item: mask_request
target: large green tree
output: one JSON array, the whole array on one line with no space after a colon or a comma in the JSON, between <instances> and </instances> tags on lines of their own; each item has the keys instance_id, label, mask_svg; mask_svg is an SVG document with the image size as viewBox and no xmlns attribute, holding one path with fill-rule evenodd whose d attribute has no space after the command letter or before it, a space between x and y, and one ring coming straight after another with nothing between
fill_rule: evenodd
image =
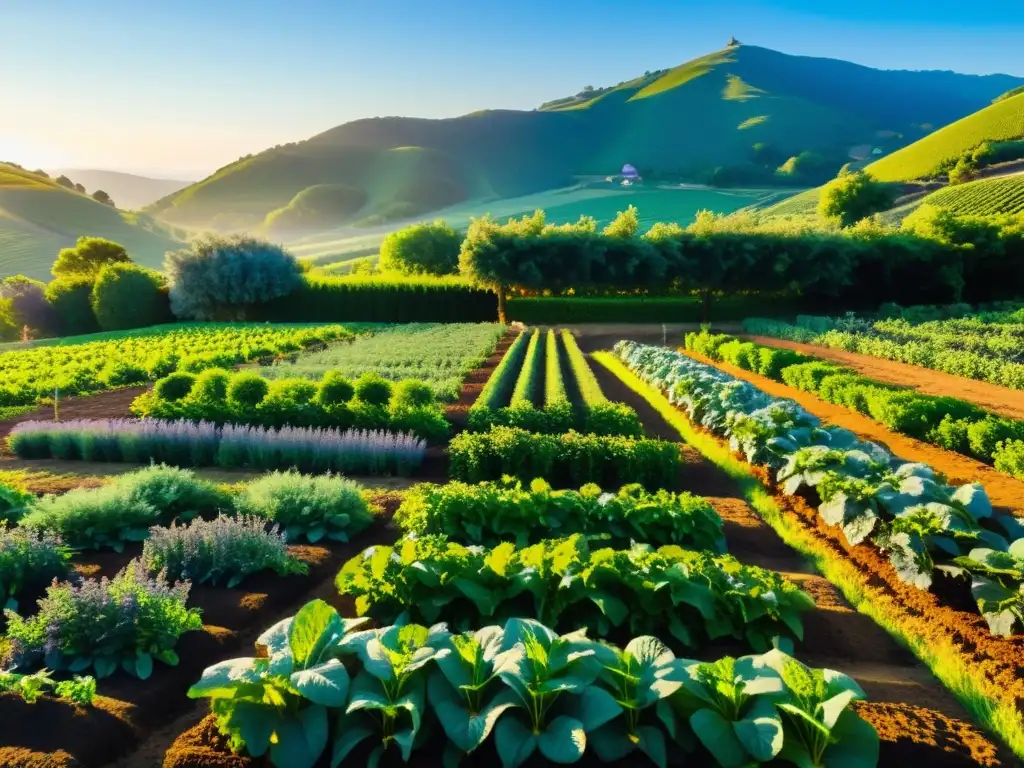
<instances>
[{"instance_id":1,"label":"large green tree","mask_svg":"<svg viewBox=\"0 0 1024 768\"><path fill-rule=\"evenodd\" d=\"M163 280L159 273L134 264L114 263L102 268L92 289L91 305L100 328L106 331L144 327L170 321L170 314L167 293L163 286Z\"/></svg>"},{"instance_id":2,"label":"large green tree","mask_svg":"<svg viewBox=\"0 0 1024 768\"><path fill-rule=\"evenodd\" d=\"M823 188L819 201L818 212L822 217L838 219L843 226L850 226L863 219L889 208L893 200L893 194L889 185L877 181L864 171L842 171L839 176Z\"/></svg>"},{"instance_id":3,"label":"large green tree","mask_svg":"<svg viewBox=\"0 0 1024 768\"><path fill-rule=\"evenodd\" d=\"M452 274L458 271L460 250L462 239L461 235L441 219L432 223L420 223L402 229L385 236L380 248L380 261L382 269L396 271L406 274L422 274L443 275Z\"/></svg>"},{"instance_id":4,"label":"large green tree","mask_svg":"<svg viewBox=\"0 0 1024 768\"><path fill-rule=\"evenodd\" d=\"M55 278L63 278L82 275L96 277L105 265L117 263L130 263L131 260L125 248L119 244L103 238L83 236L79 237L74 247L62 249L59 253L51 271Z\"/></svg>"}]
</instances>

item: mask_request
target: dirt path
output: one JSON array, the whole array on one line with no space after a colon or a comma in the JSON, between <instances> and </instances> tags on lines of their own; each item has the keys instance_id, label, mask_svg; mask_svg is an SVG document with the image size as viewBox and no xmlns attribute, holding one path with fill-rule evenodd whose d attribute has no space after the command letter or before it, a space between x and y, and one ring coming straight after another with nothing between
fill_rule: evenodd
<instances>
[{"instance_id":1,"label":"dirt path","mask_svg":"<svg viewBox=\"0 0 1024 768\"><path fill-rule=\"evenodd\" d=\"M1015 419L1024 419L1024 391L1010 389L986 382L960 377L929 369L846 351L828 348L815 345L767 337L736 334L741 338L767 346L790 349L846 366L863 375L886 383L909 387L927 395L955 397L975 404L990 411Z\"/></svg>"},{"instance_id":2,"label":"dirt path","mask_svg":"<svg viewBox=\"0 0 1024 768\"><path fill-rule=\"evenodd\" d=\"M884 445L895 455L907 461L926 463L947 476L951 484L979 481L983 484L996 510L1024 516L1024 482L997 471L992 467L957 453L893 432L877 422L850 409L829 403L815 396L725 363L715 362L697 354L679 349L680 353L685 354L700 362L717 368L735 377L749 382L771 396L794 400L806 410L827 422L851 430L861 437Z\"/></svg>"},{"instance_id":3,"label":"dirt path","mask_svg":"<svg viewBox=\"0 0 1024 768\"><path fill-rule=\"evenodd\" d=\"M729 552L745 563L780 571L814 597L818 610L805 616L805 640L797 649L798 658L812 665L837 669L853 676L865 689L870 702L861 712L883 735L883 751L878 765L888 766L915 759L929 766L1014 764L1012 759L971 725L966 711L929 671L867 616L853 610L834 586L821 577L756 514L743 499L737 483L688 444L680 444L684 459L682 486L693 493L707 497L723 519ZM591 364L603 392L609 399L626 403L637 411L647 436L679 442L679 433L649 404L601 365Z\"/></svg>"}]
</instances>

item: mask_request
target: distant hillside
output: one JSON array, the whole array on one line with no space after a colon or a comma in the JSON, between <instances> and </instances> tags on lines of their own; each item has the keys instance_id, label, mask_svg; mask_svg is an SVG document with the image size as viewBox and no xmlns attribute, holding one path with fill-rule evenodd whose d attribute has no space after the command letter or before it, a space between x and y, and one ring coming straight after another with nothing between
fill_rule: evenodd
<instances>
[{"instance_id":1,"label":"distant hillside","mask_svg":"<svg viewBox=\"0 0 1024 768\"><path fill-rule=\"evenodd\" d=\"M61 248L72 245L82 235L102 236L122 243L136 262L153 267L160 267L166 250L181 247L181 242L162 224L145 214L132 214L123 212L59 185L54 181L5 163L0 163L0 278L20 273L36 279L48 279L51 266Z\"/></svg>"},{"instance_id":2,"label":"distant hillside","mask_svg":"<svg viewBox=\"0 0 1024 768\"><path fill-rule=\"evenodd\" d=\"M1024 138L1024 92L999 101L947 126L900 150L868 166L867 170L876 178L883 181L901 181L929 177L940 171L943 164L978 146L985 141L993 142L1008 141Z\"/></svg>"},{"instance_id":3,"label":"distant hillside","mask_svg":"<svg viewBox=\"0 0 1024 768\"><path fill-rule=\"evenodd\" d=\"M566 186L574 176L615 175L625 162L635 165L647 180L660 177L734 186L788 183L804 187L829 179L846 160L894 150L976 110L1024 81L1007 75L969 76L946 72L881 71L841 61L787 55L755 46L733 46L671 69L650 73L624 84L558 100L532 112L488 111L442 120L391 117L354 121L297 144L281 146L237 161L202 181L155 203L147 210L170 222L223 229L264 228L269 213L285 210L270 221L283 234L301 235L321 227L352 223L369 225L421 215L466 200L506 198ZM323 201L328 210L308 208L314 199Z\"/></svg>"},{"instance_id":4,"label":"distant hillside","mask_svg":"<svg viewBox=\"0 0 1024 768\"><path fill-rule=\"evenodd\" d=\"M1024 172L1009 176L979 180L973 182L947 187L932 193L921 200L921 204L930 204L960 214L988 216L992 215L1024 213Z\"/></svg>"},{"instance_id":5,"label":"distant hillside","mask_svg":"<svg viewBox=\"0 0 1024 768\"><path fill-rule=\"evenodd\" d=\"M89 193L102 190L107 192L119 208L126 210L138 210L164 197L187 187L193 181L159 179L112 171L87 169L59 169L51 172L50 176L64 175L86 187Z\"/></svg>"}]
</instances>

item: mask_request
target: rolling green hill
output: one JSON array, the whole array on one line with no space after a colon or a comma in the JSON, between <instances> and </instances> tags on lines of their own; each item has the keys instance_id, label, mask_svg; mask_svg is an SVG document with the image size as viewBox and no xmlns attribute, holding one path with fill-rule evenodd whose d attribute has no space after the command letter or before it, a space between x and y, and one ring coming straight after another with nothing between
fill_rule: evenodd
<instances>
[{"instance_id":1,"label":"rolling green hill","mask_svg":"<svg viewBox=\"0 0 1024 768\"><path fill-rule=\"evenodd\" d=\"M304 190L323 185L342 185L360 191L365 201L359 210L335 215L334 225L357 223L368 225L419 216L455 203L514 197L570 185L574 177L615 175L625 162L635 165L646 178L667 178L751 186L782 182L806 186L830 178L857 147L889 152L980 108L1024 81L1007 75L968 76L945 72L882 71L834 60L792 56L753 46L733 46L665 71L654 72L616 86L561 99L533 112L487 111L441 120L392 117L354 121L304 141L245 157L200 182L155 203L148 211L172 223L224 229L260 229L270 212L289 207ZM798 169L787 178L777 177L778 166Z\"/></svg>"},{"instance_id":2,"label":"rolling green hill","mask_svg":"<svg viewBox=\"0 0 1024 768\"><path fill-rule=\"evenodd\" d=\"M137 210L187 186L192 182L148 177L114 171L87 169L59 169L51 172L50 176L65 175L75 182L82 184L90 192L105 190L122 210Z\"/></svg>"},{"instance_id":3,"label":"rolling green hill","mask_svg":"<svg viewBox=\"0 0 1024 768\"><path fill-rule=\"evenodd\" d=\"M983 179L969 183L946 187L923 198L920 204L928 204L949 210L958 214L987 216L991 215L1024 213L1024 172L1011 176Z\"/></svg>"},{"instance_id":4,"label":"rolling green hill","mask_svg":"<svg viewBox=\"0 0 1024 768\"><path fill-rule=\"evenodd\" d=\"M1024 93L1020 93L995 103L947 126L900 150L869 165L866 169L876 178L883 181L902 181L933 176L944 162L957 157L986 141L997 142L1024 138Z\"/></svg>"},{"instance_id":5,"label":"rolling green hill","mask_svg":"<svg viewBox=\"0 0 1024 768\"><path fill-rule=\"evenodd\" d=\"M61 186L54 181L5 163L0 163L0 278L19 273L37 279L47 279L52 264L61 248L73 245L78 237L85 235L106 237L124 245L136 262L153 267L159 267L167 250L180 247L181 243L161 224L148 215L125 213Z\"/></svg>"}]
</instances>

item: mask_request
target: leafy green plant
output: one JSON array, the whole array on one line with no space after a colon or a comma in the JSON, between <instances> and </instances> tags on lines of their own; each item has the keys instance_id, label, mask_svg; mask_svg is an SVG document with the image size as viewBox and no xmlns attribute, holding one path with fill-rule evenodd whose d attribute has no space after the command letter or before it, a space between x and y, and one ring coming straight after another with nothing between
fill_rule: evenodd
<instances>
[{"instance_id":1,"label":"leafy green plant","mask_svg":"<svg viewBox=\"0 0 1024 768\"><path fill-rule=\"evenodd\" d=\"M55 579L64 577L67 573L71 554L70 549L62 544L59 538L50 533L40 533L24 527L8 528L0 522L0 597L4 602L2 608L16 610L18 606L18 599L27 589L41 588Z\"/></svg>"},{"instance_id":2,"label":"leafy green plant","mask_svg":"<svg viewBox=\"0 0 1024 768\"><path fill-rule=\"evenodd\" d=\"M239 513L257 516L281 527L288 541L306 540L314 544L324 538L345 543L369 526L373 518L359 484L346 478L328 475L311 476L289 471L270 473L247 485L236 498L235 504Z\"/></svg>"},{"instance_id":3,"label":"leafy green plant","mask_svg":"<svg viewBox=\"0 0 1024 768\"><path fill-rule=\"evenodd\" d=\"M27 703L32 704L50 690L59 698L67 700L80 706L88 706L92 704L96 690L96 680L90 676L74 676L71 680L58 681L54 680L49 670L45 668L31 674L23 674L0 670L0 694L5 693L18 695Z\"/></svg>"},{"instance_id":4,"label":"leafy green plant","mask_svg":"<svg viewBox=\"0 0 1024 768\"><path fill-rule=\"evenodd\" d=\"M120 667L133 676L143 679L150 677L155 659L171 666L179 663L174 647L181 633L202 628L199 610L185 607L190 587L188 582L170 584L162 577L151 578L139 560L133 560L112 579L85 580L79 585L55 582L48 590L35 615L25 618L10 610L5 612L8 622L7 634L16 668L28 668L42 657L47 667L60 671L82 672L92 668L99 679L111 675Z\"/></svg>"},{"instance_id":5,"label":"leafy green plant","mask_svg":"<svg viewBox=\"0 0 1024 768\"><path fill-rule=\"evenodd\" d=\"M723 553L725 545L721 519L706 500L687 493L676 494L662 490L649 494L640 485L623 486L617 493L603 493L597 485L584 486L578 491L556 491L539 478L525 488L518 480L470 485L456 481L443 485L421 484L408 491L394 521L409 534L424 535L442 534L462 543L493 546L503 540L512 541L521 547L550 536L582 533L625 546L633 540L657 545L676 544L694 549Z\"/></svg>"},{"instance_id":6,"label":"leafy green plant","mask_svg":"<svg viewBox=\"0 0 1024 768\"><path fill-rule=\"evenodd\" d=\"M1024 630L1024 538L1017 538L1005 552L984 548L973 548L967 556L958 558L954 562L973 575L972 593L993 634L1008 637L1012 636L1018 628Z\"/></svg>"},{"instance_id":7,"label":"leafy green plant","mask_svg":"<svg viewBox=\"0 0 1024 768\"><path fill-rule=\"evenodd\" d=\"M0 482L0 523L17 523L24 514L28 506L35 499L34 495L9 484Z\"/></svg>"},{"instance_id":8,"label":"leafy green plant","mask_svg":"<svg viewBox=\"0 0 1024 768\"><path fill-rule=\"evenodd\" d=\"M342 619L333 608L322 601L316 600L305 605L294 617L282 620L264 632L255 642L262 655L225 661L206 668L200 680L187 691L190 698L209 698L220 731L229 737L229 745L236 751L244 747L251 756L258 757L268 753L272 764L278 768L311 768L326 748L329 734L328 708L342 708L348 699L351 678L339 658L341 639L365 621L360 619Z\"/></svg>"}]
</instances>

